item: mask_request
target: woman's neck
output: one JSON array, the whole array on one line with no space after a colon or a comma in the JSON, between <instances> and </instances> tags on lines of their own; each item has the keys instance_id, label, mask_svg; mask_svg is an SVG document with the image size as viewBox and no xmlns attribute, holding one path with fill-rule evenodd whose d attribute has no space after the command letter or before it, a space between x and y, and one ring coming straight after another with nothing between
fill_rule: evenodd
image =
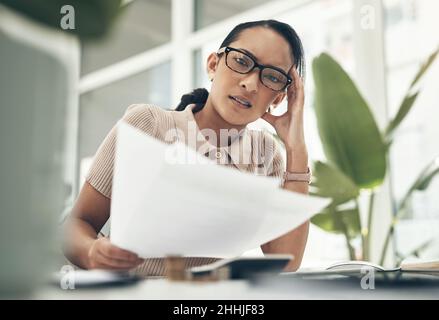
<instances>
[{"instance_id":1,"label":"woman's neck","mask_svg":"<svg viewBox=\"0 0 439 320\"><path fill-rule=\"evenodd\" d=\"M200 130L207 129L213 130L216 134L217 140L217 146L224 146L220 145L221 129L231 130L234 129L240 132L246 125L234 125L229 123L225 121L215 109L209 98L206 103L205 102L205 106L201 110L194 114L194 117L198 127ZM229 136L228 143L229 145L233 138L232 136Z\"/></svg>"}]
</instances>

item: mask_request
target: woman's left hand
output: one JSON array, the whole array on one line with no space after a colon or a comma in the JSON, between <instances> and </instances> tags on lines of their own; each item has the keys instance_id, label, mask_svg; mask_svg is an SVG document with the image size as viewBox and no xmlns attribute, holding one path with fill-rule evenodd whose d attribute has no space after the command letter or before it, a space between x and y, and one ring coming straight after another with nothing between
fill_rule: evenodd
<instances>
[{"instance_id":1,"label":"woman's left hand","mask_svg":"<svg viewBox=\"0 0 439 320\"><path fill-rule=\"evenodd\" d=\"M294 66L289 73L293 80L293 82L287 89L287 99L288 107L286 112L280 116L276 116L267 112L261 117L274 127L278 136L283 142L287 151L299 148L305 148L306 151L303 128L304 91L303 82Z\"/></svg>"}]
</instances>

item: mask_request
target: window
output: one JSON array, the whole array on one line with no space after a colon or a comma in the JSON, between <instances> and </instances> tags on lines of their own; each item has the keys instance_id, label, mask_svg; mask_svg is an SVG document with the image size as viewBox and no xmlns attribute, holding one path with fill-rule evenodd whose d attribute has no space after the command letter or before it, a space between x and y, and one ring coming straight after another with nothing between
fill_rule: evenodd
<instances>
[{"instance_id":1,"label":"window","mask_svg":"<svg viewBox=\"0 0 439 320\"><path fill-rule=\"evenodd\" d=\"M136 103L148 103L167 108L171 106L171 66L169 50L160 50L151 57L148 53L169 43L171 39L171 0L138 0L127 2L108 37L99 42L89 43L82 43L81 62L81 77L80 89L77 151L76 158L77 178L80 183L75 185L81 186L93 156L106 135L115 124L123 115L129 105Z\"/></svg>"},{"instance_id":2,"label":"window","mask_svg":"<svg viewBox=\"0 0 439 320\"><path fill-rule=\"evenodd\" d=\"M100 144L110 130L123 115L129 105L137 103L148 103L163 107L170 106L170 63L165 63L138 74L86 93L80 97L79 142L79 149L78 160L82 162L82 159L92 157Z\"/></svg>"},{"instance_id":3,"label":"window","mask_svg":"<svg viewBox=\"0 0 439 320\"><path fill-rule=\"evenodd\" d=\"M231 0L195 0L194 4L195 10L195 21L194 26L196 31L217 22L219 22L229 17L250 9L259 5L272 1L273 0L243 0L239 1Z\"/></svg>"},{"instance_id":4,"label":"window","mask_svg":"<svg viewBox=\"0 0 439 320\"><path fill-rule=\"evenodd\" d=\"M394 116L409 86L421 64L439 46L436 31L438 27L436 13L439 9L439 3L431 1L419 0L402 1L384 0L386 19L385 33L386 41L387 82L389 111L390 115ZM392 185L394 195L397 201L400 201L421 171L434 158L439 156L439 147L437 140L439 129L437 122L439 118L439 111L437 104L439 97L436 85L439 81L437 60L425 77L421 93L409 114L397 131L391 151ZM410 209L405 219L398 224L396 246L399 251L405 254L425 242L437 236L437 231L439 227L439 204L436 197L439 192L439 179L435 179L426 191L416 193L410 203Z\"/></svg>"},{"instance_id":5,"label":"window","mask_svg":"<svg viewBox=\"0 0 439 320\"><path fill-rule=\"evenodd\" d=\"M108 37L97 43L83 43L82 47L81 74L84 75L148 50L171 41L171 0L137 0L131 2L125 6L124 11L116 21L111 32Z\"/></svg>"}]
</instances>

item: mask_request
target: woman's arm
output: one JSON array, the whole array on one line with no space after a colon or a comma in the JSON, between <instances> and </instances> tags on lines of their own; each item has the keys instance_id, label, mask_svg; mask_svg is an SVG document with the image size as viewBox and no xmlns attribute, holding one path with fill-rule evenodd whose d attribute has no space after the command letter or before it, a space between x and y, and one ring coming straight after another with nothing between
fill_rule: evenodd
<instances>
[{"instance_id":1,"label":"woman's arm","mask_svg":"<svg viewBox=\"0 0 439 320\"><path fill-rule=\"evenodd\" d=\"M135 254L112 245L107 238L98 238L98 233L109 218L111 200L105 197L92 187L89 183L85 183L70 215L63 224L63 250L66 257L74 264L82 268L89 269L97 268L106 269L130 269L140 264L143 260L138 258Z\"/></svg>"},{"instance_id":2,"label":"woman's arm","mask_svg":"<svg viewBox=\"0 0 439 320\"><path fill-rule=\"evenodd\" d=\"M289 71L293 79L293 85L289 87L287 92L288 106L288 111L281 116L276 116L266 113L262 118L274 126L278 135L284 143L286 150L287 161L286 170L290 172L301 173L306 173L308 169L308 154L304 138L303 117L304 95L303 83L294 67ZM309 221L307 221L300 226L286 234L265 244L261 247L264 253L284 253L293 255L294 259L286 266L285 271L294 271L299 268L302 260L307 240L309 228ZM291 191L308 194L308 182L285 181L283 188Z\"/></svg>"},{"instance_id":3,"label":"woman's arm","mask_svg":"<svg viewBox=\"0 0 439 320\"><path fill-rule=\"evenodd\" d=\"M293 255L295 257L285 269L285 271L296 271L300 266L303 256L307 240L309 228L309 221L307 221L295 229L282 236L267 243L261 246L262 249L265 254L274 253L284 253ZM306 172L308 168L308 158L306 148L302 148L295 151L287 151L287 171L294 172ZM283 188L292 191L307 194L308 192L308 182L290 181L285 181Z\"/></svg>"}]
</instances>

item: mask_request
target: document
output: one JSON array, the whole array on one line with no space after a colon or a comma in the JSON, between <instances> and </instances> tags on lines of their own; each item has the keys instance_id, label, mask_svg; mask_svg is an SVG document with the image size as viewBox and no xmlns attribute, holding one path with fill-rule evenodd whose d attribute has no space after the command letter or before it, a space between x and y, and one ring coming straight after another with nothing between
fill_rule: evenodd
<instances>
[{"instance_id":1,"label":"document","mask_svg":"<svg viewBox=\"0 0 439 320\"><path fill-rule=\"evenodd\" d=\"M331 200L301 194L281 189L277 178L254 175L219 165L182 143L166 144L125 123L121 122L118 127L111 207L111 242L115 245L133 252L144 258L177 255L196 257L210 257L229 258L238 256L248 250L253 249L294 229L328 205Z\"/></svg>"}]
</instances>

